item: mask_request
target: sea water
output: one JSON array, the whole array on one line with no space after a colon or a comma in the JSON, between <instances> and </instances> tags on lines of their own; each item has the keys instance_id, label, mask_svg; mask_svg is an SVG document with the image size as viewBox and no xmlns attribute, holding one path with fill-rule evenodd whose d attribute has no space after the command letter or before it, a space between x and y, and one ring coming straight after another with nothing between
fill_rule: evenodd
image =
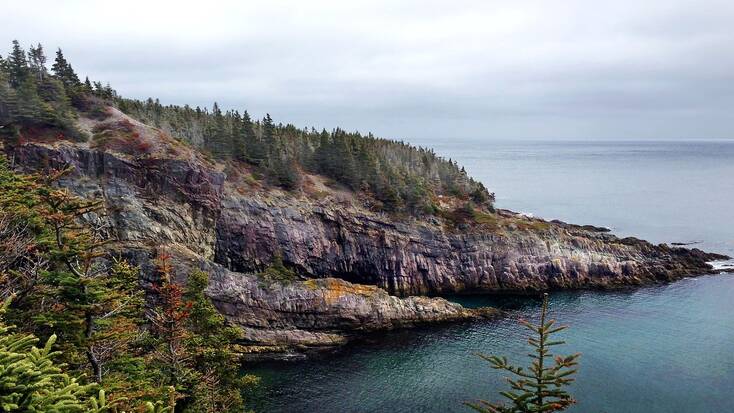
<instances>
[{"instance_id":1,"label":"sea water","mask_svg":"<svg viewBox=\"0 0 734 413\"><path fill-rule=\"evenodd\" d=\"M734 256L734 141L616 141L612 142L498 141L471 140L444 142L415 142L453 159L496 194L496 206L551 219L610 227L617 235L642 237L656 243L679 243ZM734 412L734 274L689 278L670 284L617 292L565 292L551 294L550 315L571 327L561 335L568 343L555 349L561 353L582 352L580 371L571 390L578 402L571 412L689 413L704 412ZM505 355L518 364L527 364L526 331L516 320L537 317L540 300L530 297L449 297L467 306L495 305L508 311L501 320L466 323L373 334L337 353L302 362L261 364L246 369L263 377L261 387L248 397L250 406L261 412L469 412L461 403L477 399L499 400L498 391L508 388L502 373L492 369L474 353Z\"/></svg>"}]
</instances>

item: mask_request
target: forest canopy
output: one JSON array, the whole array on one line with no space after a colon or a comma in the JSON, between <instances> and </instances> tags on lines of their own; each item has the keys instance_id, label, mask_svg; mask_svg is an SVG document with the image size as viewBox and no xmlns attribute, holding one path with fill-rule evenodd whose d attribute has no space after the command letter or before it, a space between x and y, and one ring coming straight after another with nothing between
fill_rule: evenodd
<instances>
[{"instance_id":1,"label":"forest canopy","mask_svg":"<svg viewBox=\"0 0 734 413\"><path fill-rule=\"evenodd\" d=\"M7 58L0 57L0 135L8 139L22 139L27 136L50 135L57 139L88 140L75 125L80 113L88 117L104 116L104 105L112 105L134 118L158 128L204 152L220 162L241 162L249 165L263 175L269 183L291 191L300 188L304 174L320 174L347 188L370 195L375 201L376 209L388 212L407 213L416 216L439 213L438 197L449 196L482 208L492 209L493 196L481 183L474 180L454 161L442 158L429 149L415 147L405 143L336 128L330 131L295 127L291 124L275 123L268 113L262 120L252 120L247 110L222 110L216 102L211 109L187 106L163 105L156 99L139 100L120 97L110 86L87 79L82 81L59 48L49 72L43 45L31 46L27 52L15 40Z\"/></svg>"}]
</instances>

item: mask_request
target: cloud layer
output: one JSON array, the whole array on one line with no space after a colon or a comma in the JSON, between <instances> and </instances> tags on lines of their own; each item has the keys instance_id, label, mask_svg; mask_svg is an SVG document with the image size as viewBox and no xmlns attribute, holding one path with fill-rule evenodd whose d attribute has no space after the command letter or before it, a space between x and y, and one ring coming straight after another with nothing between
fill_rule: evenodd
<instances>
[{"instance_id":1,"label":"cloud layer","mask_svg":"<svg viewBox=\"0 0 734 413\"><path fill-rule=\"evenodd\" d=\"M257 116L270 112L275 119L300 126L341 127L412 141L459 138L631 139L636 138L734 138L734 1L511 1L351 1L193 2L133 1L119 2L9 2L0 16L0 38L7 46L15 37L25 45L41 41L49 50L60 46L80 74L110 82L122 95L139 98L158 97L165 103L208 105L217 100L223 108L247 109Z\"/></svg>"}]
</instances>

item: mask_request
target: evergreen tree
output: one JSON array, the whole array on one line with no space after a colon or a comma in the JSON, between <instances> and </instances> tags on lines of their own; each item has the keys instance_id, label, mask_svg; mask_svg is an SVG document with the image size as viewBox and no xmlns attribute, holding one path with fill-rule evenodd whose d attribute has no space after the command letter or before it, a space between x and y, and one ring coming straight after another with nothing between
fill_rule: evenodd
<instances>
[{"instance_id":1,"label":"evergreen tree","mask_svg":"<svg viewBox=\"0 0 734 413\"><path fill-rule=\"evenodd\" d=\"M18 104L16 91L7 83L7 75L0 69L0 137L7 136L17 137L17 131L18 125L12 124L15 117L15 114Z\"/></svg>"},{"instance_id":2,"label":"evergreen tree","mask_svg":"<svg viewBox=\"0 0 734 413\"><path fill-rule=\"evenodd\" d=\"M15 94L17 98L15 107L13 111L14 116L12 121L21 124L30 125L38 123L46 123L51 122L52 118L50 107L44 103L38 94L37 87L33 78L26 76L16 88Z\"/></svg>"},{"instance_id":3,"label":"evergreen tree","mask_svg":"<svg viewBox=\"0 0 734 413\"><path fill-rule=\"evenodd\" d=\"M11 86L17 88L25 81L28 76L28 65L25 51L21 48L19 42L16 40L12 40L13 48L7 60L8 71L9 75L9 81Z\"/></svg>"},{"instance_id":4,"label":"evergreen tree","mask_svg":"<svg viewBox=\"0 0 734 413\"><path fill-rule=\"evenodd\" d=\"M94 89L93 93L97 96L102 96L104 92L104 88L101 82L97 81L95 81L91 84L93 84L93 89Z\"/></svg>"},{"instance_id":5,"label":"evergreen tree","mask_svg":"<svg viewBox=\"0 0 734 413\"><path fill-rule=\"evenodd\" d=\"M262 140L265 146L265 150L266 156L269 160L272 160L276 157L281 157L283 153L278 150L280 149L277 145L275 131L275 126L272 119L268 112L262 121Z\"/></svg>"},{"instance_id":6,"label":"evergreen tree","mask_svg":"<svg viewBox=\"0 0 734 413\"><path fill-rule=\"evenodd\" d=\"M208 283L208 274L195 270L188 278L184 293L184 299L191 303L189 320L191 333L186 344L191 353L194 367L199 373L200 378L194 386L193 399L187 410L194 412L242 412L244 402L241 396L241 390L256 383L258 378L250 375L242 375L239 370L233 367L239 365L239 358L232 349L232 344L242 336L240 330L226 324L225 319L213 305L211 301L204 293Z\"/></svg>"},{"instance_id":7,"label":"evergreen tree","mask_svg":"<svg viewBox=\"0 0 734 413\"><path fill-rule=\"evenodd\" d=\"M105 239L107 228L100 209L100 202L83 200L73 195L67 190L55 189L52 185L68 171L59 171L45 176L43 181L30 181L14 178L12 173L2 175L0 186L7 188L26 188L23 204L26 208L33 206L33 212L28 216L42 248L49 257L43 275L35 281L22 304L44 303L35 312L33 319L38 324L37 331L42 333L56 329L67 359L73 366L89 366L95 380L101 382L106 363L119 356L138 328L134 321L142 316L142 299L137 287L137 271L120 261L113 261L111 268L103 264ZM1 211L12 215L24 213L13 205L19 201L0 200ZM10 199L19 198L18 192L9 194Z\"/></svg>"},{"instance_id":8,"label":"evergreen tree","mask_svg":"<svg viewBox=\"0 0 734 413\"><path fill-rule=\"evenodd\" d=\"M53 359L59 357L59 352L51 351L57 337L52 335L41 349L34 346L39 340L33 335L13 332L14 327L5 325L2 318L10 303L9 297L0 308L0 409L4 412L87 412L84 399L91 389L90 385L85 386L63 372Z\"/></svg>"},{"instance_id":9,"label":"evergreen tree","mask_svg":"<svg viewBox=\"0 0 734 413\"><path fill-rule=\"evenodd\" d=\"M103 90L103 97L108 98L106 99L111 99L115 97L116 93L112 88L109 82L105 85L105 86Z\"/></svg>"},{"instance_id":10,"label":"evergreen tree","mask_svg":"<svg viewBox=\"0 0 734 413\"><path fill-rule=\"evenodd\" d=\"M353 153L351 146L351 140L347 135L342 132L337 134L334 138L334 155L332 159L334 162L332 176L335 179L353 189L358 189L359 185L359 178L357 174Z\"/></svg>"},{"instance_id":11,"label":"evergreen tree","mask_svg":"<svg viewBox=\"0 0 734 413\"><path fill-rule=\"evenodd\" d=\"M208 124L205 139L206 148L209 149L214 157L220 159L225 159L230 157L232 153L232 139L227 127L225 118L217 103L215 102L212 109L212 116Z\"/></svg>"},{"instance_id":12,"label":"evergreen tree","mask_svg":"<svg viewBox=\"0 0 734 413\"><path fill-rule=\"evenodd\" d=\"M0 307L0 410L4 412L93 413L108 413L119 412L121 399L109 400L104 390L100 389L95 396L92 392L97 383L82 384L78 378L71 376L63 370L64 365L54 362L62 353L51 350L56 341L56 336L52 335L41 349L34 346L40 341L34 335L14 332L14 326L9 326L4 323L3 317L11 301L11 296ZM171 401L167 404L159 401L144 403L146 413L172 413L176 403Z\"/></svg>"},{"instance_id":13,"label":"evergreen tree","mask_svg":"<svg viewBox=\"0 0 734 413\"><path fill-rule=\"evenodd\" d=\"M274 138L275 134L275 126L271 117L268 112L263 119L263 138L266 142L266 144L270 145Z\"/></svg>"},{"instance_id":14,"label":"evergreen tree","mask_svg":"<svg viewBox=\"0 0 734 413\"><path fill-rule=\"evenodd\" d=\"M152 324L155 341L154 363L163 374L164 382L178 390L176 396L182 411L195 413L242 412L243 402L240 392L244 388L257 382L253 376L241 376L235 367L239 361L231 346L240 335L239 330L226 325L224 318L214 307L204 293L209 279L205 273L196 271L189 275L185 288L174 282L170 255L164 252L159 254L157 261L157 270L160 281L156 286L160 304L153 311Z\"/></svg>"},{"instance_id":15,"label":"evergreen tree","mask_svg":"<svg viewBox=\"0 0 734 413\"><path fill-rule=\"evenodd\" d=\"M56 56L54 62L52 66L52 70L56 77L63 81L64 76L67 70L68 63L65 58L61 49L59 47L56 52Z\"/></svg>"},{"instance_id":16,"label":"evergreen tree","mask_svg":"<svg viewBox=\"0 0 734 413\"><path fill-rule=\"evenodd\" d=\"M231 141L232 149L231 156L235 159L244 161L247 158L246 153L246 143L244 127L244 123L241 116L237 110L231 116Z\"/></svg>"},{"instance_id":17,"label":"evergreen tree","mask_svg":"<svg viewBox=\"0 0 734 413\"><path fill-rule=\"evenodd\" d=\"M84 91L87 93L91 94L94 90L92 85L89 79L89 77L85 77L84 86Z\"/></svg>"},{"instance_id":18,"label":"evergreen tree","mask_svg":"<svg viewBox=\"0 0 734 413\"><path fill-rule=\"evenodd\" d=\"M58 79L68 88L74 87L80 84L79 79L77 75L74 71L72 67L68 62L64 56L62 50L59 48L56 53L55 63L52 66L52 70ZM100 85L100 89L102 89L101 84Z\"/></svg>"},{"instance_id":19,"label":"evergreen tree","mask_svg":"<svg viewBox=\"0 0 734 413\"><path fill-rule=\"evenodd\" d=\"M271 156L269 170L271 176L274 183L287 189L295 189L300 185L301 177L299 172L297 163L286 155L283 150L279 149L280 145L276 144L273 151L283 153L280 156L276 155Z\"/></svg>"},{"instance_id":20,"label":"evergreen tree","mask_svg":"<svg viewBox=\"0 0 734 413\"><path fill-rule=\"evenodd\" d=\"M334 148L332 145L329 133L324 128L319 135L319 145L314 154L314 161L318 171L328 176L334 176L336 173L336 164Z\"/></svg>"},{"instance_id":21,"label":"evergreen tree","mask_svg":"<svg viewBox=\"0 0 734 413\"><path fill-rule=\"evenodd\" d=\"M35 47L31 46L28 54L30 67L31 71L35 74L39 82L43 82L44 79L47 73L47 69L45 65L47 59L44 52L43 47L40 43Z\"/></svg>"},{"instance_id":22,"label":"evergreen tree","mask_svg":"<svg viewBox=\"0 0 734 413\"><path fill-rule=\"evenodd\" d=\"M578 360L581 354L575 354L568 356L555 356L550 353L550 347L564 344L564 341L553 340L551 336L567 328L567 326L555 326L555 320L546 320L548 303L548 296L546 292L543 299L539 324L533 324L527 321L521 321L522 325L532 331L533 335L528 338L528 343L535 351L529 355L533 361L528 369L511 365L506 357L480 355L481 358L489 362L492 368L505 371L511 374L514 378L507 378L512 390L499 393L510 401L509 405L497 404L482 400L466 404L478 412L487 413L521 413L562 411L576 402L564 388L574 381L572 377L577 371Z\"/></svg>"},{"instance_id":23,"label":"evergreen tree","mask_svg":"<svg viewBox=\"0 0 734 413\"><path fill-rule=\"evenodd\" d=\"M186 328L190 314L191 304L183 299L184 291L172 278L173 272L170 255L163 252L158 254L157 263L157 274L159 281L154 287L158 297L158 304L151 315L152 331L156 341L154 353L154 361L163 375L165 382L178 390L183 388L183 384L192 381L195 373L190 364L190 357L185 344L191 333Z\"/></svg>"},{"instance_id":24,"label":"evergreen tree","mask_svg":"<svg viewBox=\"0 0 734 413\"><path fill-rule=\"evenodd\" d=\"M257 165L261 165L267 156L266 151L261 139L259 139L254 130L252 121L247 111L245 111L242 118L242 130L244 134L244 139L246 154L246 160L251 163Z\"/></svg>"}]
</instances>

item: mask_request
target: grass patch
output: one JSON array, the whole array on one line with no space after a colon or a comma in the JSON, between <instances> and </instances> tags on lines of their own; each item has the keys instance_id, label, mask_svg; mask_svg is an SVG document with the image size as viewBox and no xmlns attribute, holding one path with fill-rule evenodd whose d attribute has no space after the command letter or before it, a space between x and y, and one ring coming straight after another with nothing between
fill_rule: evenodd
<instances>
[{"instance_id":1,"label":"grass patch","mask_svg":"<svg viewBox=\"0 0 734 413\"><path fill-rule=\"evenodd\" d=\"M297 275L295 271L285 266L281 254L276 254L273 258L273 260L269 266L263 271L257 274L261 280L271 283L275 282L288 284L297 280Z\"/></svg>"}]
</instances>

